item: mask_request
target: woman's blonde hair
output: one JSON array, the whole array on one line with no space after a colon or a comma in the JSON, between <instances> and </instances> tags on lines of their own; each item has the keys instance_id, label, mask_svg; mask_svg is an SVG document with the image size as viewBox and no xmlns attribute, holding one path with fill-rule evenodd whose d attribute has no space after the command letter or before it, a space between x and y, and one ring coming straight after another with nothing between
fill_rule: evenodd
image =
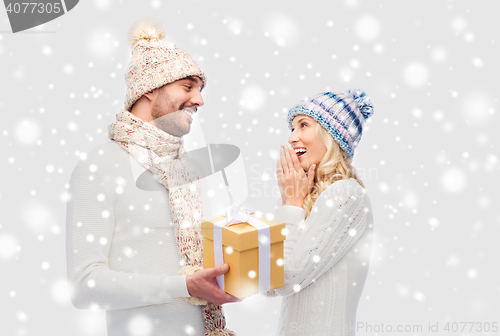
<instances>
[{"instance_id":1,"label":"woman's blonde hair","mask_svg":"<svg viewBox=\"0 0 500 336\"><path fill-rule=\"evenodd\" d=\"M308 217L316 200L323 191L334 182L339 180L353 178L364 188L366 188L359 178L355 168L351 165L351 160L344 150L339 145L328 131L318 123L316 129L316 137L327 149L325 155L316 168L314 181L315 183L311 191L304 200L303 207L306 211L306 218Z\"/></svg>"}]
</instances>

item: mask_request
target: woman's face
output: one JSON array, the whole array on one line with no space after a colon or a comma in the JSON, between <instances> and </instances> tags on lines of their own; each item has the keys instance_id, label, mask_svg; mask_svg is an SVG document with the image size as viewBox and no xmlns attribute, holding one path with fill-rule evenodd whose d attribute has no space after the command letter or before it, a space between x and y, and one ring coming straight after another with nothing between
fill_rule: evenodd
<instances>
[{"instance_id":1,"label":"woman's face","mask_svg":"<svg viewBox=\"0 0 500 336\"><path fill-rule=\"evenodd\" d=\"M321 127L317 121L310 117L305 115L298 115L292 120L291 134L288 139L288 141L294 149L297 155L303 169L307 171L311 165L316 164L317 167L323 158L327 151L327 148L317 139L316 132L316 127Z\"/></svg>"}]
</instances>

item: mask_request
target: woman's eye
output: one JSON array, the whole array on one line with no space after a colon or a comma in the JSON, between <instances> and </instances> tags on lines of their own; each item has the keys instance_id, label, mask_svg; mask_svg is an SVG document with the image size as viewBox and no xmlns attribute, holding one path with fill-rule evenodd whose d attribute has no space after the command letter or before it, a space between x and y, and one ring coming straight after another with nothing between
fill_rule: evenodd
<instances>
[{"instance_id":1,"label":"woman's eye","mask_svg":"<svg viewBox=\"0 0 500 336\"><path fill-rule=\"evenodd\" d=\"M303 124L302 122L300 126L302 127L304 125L308 126L307 125L307 123L303 122ZM291 132L292 132L296 129L293 128L291 128Z\"/></svg>"}]
</instances>

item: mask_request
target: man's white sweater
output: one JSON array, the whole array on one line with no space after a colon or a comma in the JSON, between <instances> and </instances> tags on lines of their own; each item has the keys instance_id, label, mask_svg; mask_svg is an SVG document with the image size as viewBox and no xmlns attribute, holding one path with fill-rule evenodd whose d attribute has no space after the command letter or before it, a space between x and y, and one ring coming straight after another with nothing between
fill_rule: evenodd
<instances>
[{"instance_id":1,"label":"man's white sweater","mask_svg":"<svg viewBox=\"0 0 500 336\"><path fill-rule=\"evenodd\" d=\"M83 309L94 308L106 310L108 336L121 336L145 334L152 336L181 335L203 335L204 329L201 307L189 304L182 298L189 296L185 275L177 275L181 265L174 232L168 190L154 180L152 174L144 168L114 141L110 141L92 150L86 159L79 162L71 177L69 190L71 197L67 206L67 265L68 279L73 288L72 301L75 307Z\"/></svg>"}]
</instances>

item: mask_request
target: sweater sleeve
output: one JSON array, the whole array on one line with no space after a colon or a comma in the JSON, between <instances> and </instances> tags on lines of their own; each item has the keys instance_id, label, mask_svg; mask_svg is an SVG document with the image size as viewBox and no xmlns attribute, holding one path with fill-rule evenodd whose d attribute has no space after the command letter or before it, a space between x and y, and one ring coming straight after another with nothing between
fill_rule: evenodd
<instances>
[{"instance_id":1,"label":"sweater sleeve","mask_svg":"<svg viewBox=\"0 0 500 336\"><path fill-rule=\"evenodd\" d=\"M72 289L71 301L76 308L80 309L97 308L109 310L125 309L169 302L178 297L185 297L189 296L186 285L186 275L180 275L171 276L164 274L139 274L113 270L109 268L109 254L115 227L113 204L117 193L115 181L107 174L101 173L104 168L81 161L74 170L70 180L70 199L67 204L66 225L66 241L67 273L68 281Z\"/></svg>"},{"instance_id":2,"label":"sweater sleeve","mask_svg":"<svg viewBox=\"0 0 500 336\"><path fill-rule=\"evenodd\" d=\"M323 275L343 257L363 234L366 228L366 214L364 196L364 189L354 180L341 180L330 185L317 199L308 218L305 221L305 210L299 207L289 206L283 206L279 208L276 214L277 219L285 222L288 230L284 251L285 286L274 290L276 295L288 296L296 293L310 284Z\"/></svg>"}]
</instances>

